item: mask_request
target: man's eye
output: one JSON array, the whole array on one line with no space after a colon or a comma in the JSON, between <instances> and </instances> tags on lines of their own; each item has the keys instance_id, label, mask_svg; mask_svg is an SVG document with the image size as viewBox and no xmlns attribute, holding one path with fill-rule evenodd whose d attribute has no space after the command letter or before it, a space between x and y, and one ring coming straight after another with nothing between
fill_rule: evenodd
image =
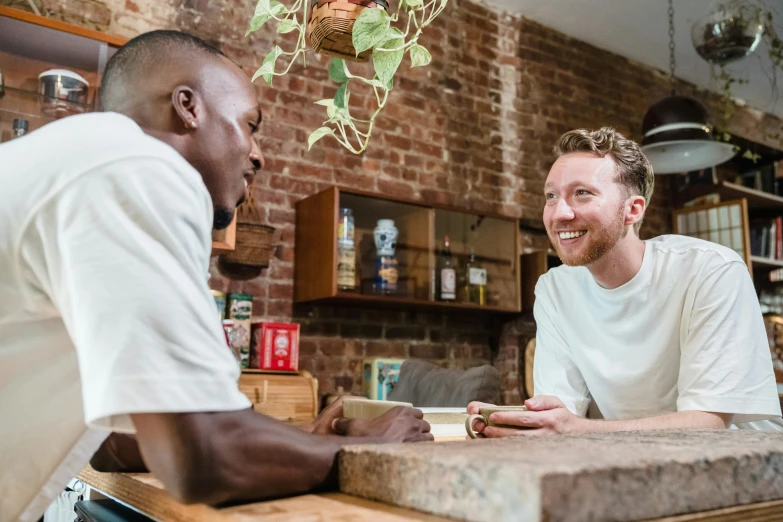
<instances>
[{"instance_id":1,"label":"man's eye","mask_svg":"<svg viewBox=\"0 0 783 522\"><path fill-rule=\"evenodd\" d=\"M556 195L553 193L549 193L545 194L545 199L548 200L552 200L556 199Z\"/></svg>"},{"instance_id":2,"label":"man's eye","mask_svg":"<svg viewBox=\"0 0 783 522\"><path fill-rule=\"evenodd\" d=\"M251 134L254 134L258 132L259 128L257 125L253 124L249 124L251 130Z\"/></svg>"},{"instance_id":3,"label":"man's eye","mask_svg":"<svg viewBox=\"0 0 783 522\"><path fill-rule=\"evenodd\" d=\"M580 189L576 191L576 194L579 196L584 195L588 195L589 193L588 191L583 189Z\"/></svg>"}]
</instances>

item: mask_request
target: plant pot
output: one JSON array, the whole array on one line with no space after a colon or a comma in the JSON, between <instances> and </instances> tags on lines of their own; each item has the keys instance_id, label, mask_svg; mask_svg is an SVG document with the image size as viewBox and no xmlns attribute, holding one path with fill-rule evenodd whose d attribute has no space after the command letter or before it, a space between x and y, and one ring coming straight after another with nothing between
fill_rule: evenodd
<instances>
[{"instance_id":1,"label":"plant pot","mask_svg":"<svg viewBox=\"0 0 783 522\"><path fill-rule=\"evenodd\" d=\"M355 21L364 9L373 8L388 10L388 0L313 0L312 8L308 16L306 38L308 46L322 54L356 62L366 62L371 55L371 50L364 51L357 57L352 41L352 32Z\"/></svg>"}]
</instances>

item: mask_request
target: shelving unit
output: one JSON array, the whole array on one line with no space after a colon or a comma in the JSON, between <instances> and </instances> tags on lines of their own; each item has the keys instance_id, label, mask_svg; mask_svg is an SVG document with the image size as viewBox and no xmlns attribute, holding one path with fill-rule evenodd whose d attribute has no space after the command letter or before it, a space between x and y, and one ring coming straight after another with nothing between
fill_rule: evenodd
<instances>
[{"instance_id":1,"label":"shelving unit","mask_svg":"<svg viewBox=\"0 0 783 522\"><path fill-rule=\"evenodd\" d=\"M426 309L482 311L497 314L515 314L520 312L518 233L518 223L514 220L497 216L482 216L449 208L424 205L418 202L384 196L351 189L334 187L298 202L296 206L296 239L294 293L294 302L324 302L344 304ZM487 272L487 301L483 306L463 301L458 294L457 302L436 301L435 280L438 253L445 235L451 238L451 251L458 273L463 270L471 247L475 250L476 258ZM375 249L373 230L379 219L393 219L399 233L395 255L399 264L398 290L392 294L374 293ZM340 291L337 284L338 244L337 240L339 208L351 208L355 219L355 239L357 280L355 291Z\"/></svg>"},{"instance_id":2,"label":"shelving unit","mask_svg":"<svg viewBox=\"0 0 783 522\"><path fill-rule=\"evenodd\" d=\"M13 120L19 118L27 120L31 132L61 117L100 109L99 86L107 61L128 39L61 22L9 7L0 6L0 68L3 74L4 87L0 99L0 143L11 139ZM51 114L52 99L38 94L38 74L50 69L67 69L80 75L90 83L87 105L57 100L58 106L66 106L70 108L67 113ZM213 255L235 249L235 222L227 230L213 233Z\"/></svg>"}]
</instances>

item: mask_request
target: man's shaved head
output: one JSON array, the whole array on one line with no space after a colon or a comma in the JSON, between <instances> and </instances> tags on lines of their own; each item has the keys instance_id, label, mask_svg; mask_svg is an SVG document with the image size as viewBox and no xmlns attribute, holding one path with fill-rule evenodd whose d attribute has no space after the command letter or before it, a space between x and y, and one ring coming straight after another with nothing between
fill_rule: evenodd
<instances>
[{"instance_id":1,"label":"man's shaved head","mask_svg":"<svg viewBox=\"0 0 783 522\"><path fill-rule=\"evenodd\" d=\"M151 71L166 66L167 62L187 60L198 56L207 57L226 56L217 47L187 33L169 30L159 30L142 34L132 39L120 48L107 63L101 86L101 102L105 111L123 112L128 102L127 95L138 82L143 82L149 79Z\"/></svg>"},{"instance_id":2,"label":"man's shaved head","mask_svg":"<svg viewBox=\"0 0 783 522\"><path fill-rule=\"evenodd\" d=\"M232 220L236 206L248 196L248 184L252 182L255 172L263 168L263 158L254 137L261 120L257 94L246 74L217 48L199 38L176 31L153 31L134 38L117 51L107 65L101 89L103 110L121 113L131 118L148 134L168 144L178 152L200 173L213 202L214 217L213 226L218 229L227 227Z\"/></svg>"}]
</instances>

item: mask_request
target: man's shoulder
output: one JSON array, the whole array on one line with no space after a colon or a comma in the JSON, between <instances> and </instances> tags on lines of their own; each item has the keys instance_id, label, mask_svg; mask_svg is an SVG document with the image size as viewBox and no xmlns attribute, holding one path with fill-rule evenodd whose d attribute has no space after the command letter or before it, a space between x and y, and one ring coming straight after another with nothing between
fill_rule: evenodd
<instances>
[{"instance_id":1,"label":"man's shoulder","mask_svg":"<svg viewBox=\"0 0 783 522\"><path fill-rule=\"evenodd\" d=\"M45 144L61 144L62 148L73 152L67 156L73 161L77 161L83 167L120 160L127 160L137 157L158 158L179 167L185 167L187 163L182 156L167 144L145 133L134 120L121 114L109 112L100 112L68 117L48 125L31 134L29 144L36 147L35 140Z\"/></svg>"},{"instance_id":2,"label":"man's shoulder","mask_svg":"<svg viewBox=\"0 0 783 522\"><path fill-rule=\"evenodd\" d=\"M703 268L710 266L716 267L731 263L745 263L738 253L728 247L709 241L682 235L672 234L657 237L646 241L655 251L656 258L661 262L668 264L670 262L679 266L696 264Z\"/></svg>"}]
</instances>

